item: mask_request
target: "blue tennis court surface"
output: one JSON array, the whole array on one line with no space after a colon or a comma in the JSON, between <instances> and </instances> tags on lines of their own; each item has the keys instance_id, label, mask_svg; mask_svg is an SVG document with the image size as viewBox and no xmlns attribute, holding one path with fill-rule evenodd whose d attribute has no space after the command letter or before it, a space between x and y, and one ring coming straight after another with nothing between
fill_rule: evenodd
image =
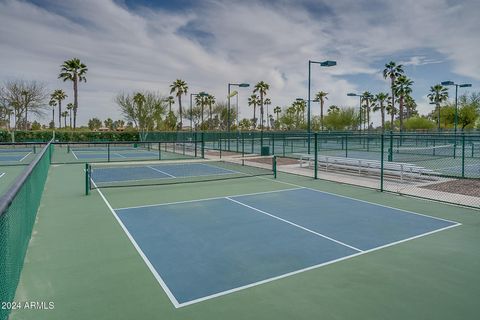
<instances>
[{"instance_id":1,"label":"blue tennis court surface","mask_svg":"<svg viewBox=\"0 0 480 320\"><path fill-rule=\"evenodd\" d=\"M113 151L110 152L110 159L127 159L132 158L130 159L139 158L151 158L153 159L158 158L159 154L158 152L143 150L136 151L127 152ZM100 159L108 159L108 151L103 151L93 152L75 151L71 150L72 154L79 160Z\"/></svg>"},{"instance_id":2,"label":"blue tennis court surface","mask_svg":"<svg viewBox=\"0 0 480 320\"><path fill-rule=\"evenodd\" d=\"M295 188L286 190L137 207L112 209L153 273L175 306L180 307L339 261L459 225L458 223L378 205L305 188Z\"/></svg>"},{"instance_id":3,"label":"blue tennis court surface","mask_svg":"<svg viewBox=\"0 0 480 320\"><path fill-rule=\"evenodd\" d=\"M26 153L10 154L8 152L4 154L0 153L0 163L1 161L8 162L20 162L24 160L30 153L31 152Z\"/></svg>"},{"instance_id":4,"label":"blue tennis court surface","mask_svg":"<svg viewBox=\"0 0 480 320\"><path fill-rule=\"evenodd\" d=\"M239 172L203 163L183 163L179 164L148 165L131 167L110 167L93 169L92 178L95 183L103 183L127 181L134 181L154 179L170 179L177 178L196 177L216 175L234 174Z\"/></svg>"}]
</instances>

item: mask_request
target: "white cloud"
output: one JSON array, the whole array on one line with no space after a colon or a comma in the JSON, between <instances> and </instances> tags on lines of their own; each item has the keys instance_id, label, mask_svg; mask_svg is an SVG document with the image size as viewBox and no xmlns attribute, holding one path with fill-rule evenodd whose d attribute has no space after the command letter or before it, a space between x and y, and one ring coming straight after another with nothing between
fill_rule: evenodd
<instances>
[{"instance_id":1,"label":"white cloud","mask_svg":"<svg viewBox=\"0 0 480 320\"><path fill-rule=\"evenodd\" d=\"M71 95L70 84L56 79L60 64L67 58L78 57L89 66L88 82L80 87L80 122L85 123L91 116L120 118L112 99L117 92L150 89L168 94L168 86L176 77L188 81L191 92L206 91L215 94L218 100L226 99L227 83L248 81L251 85L263 79L271 85L270 95L273 106L288 104L297 97L306 97L307 59L336 59L339 65L333 68L313 67L312 84L313 91L322 90L330 92L329 102L338 105L357 105L357 100L346 97L346 92L358 90L363 84L349 82L343 76L359 74L367 75L373 79L381 79L378 68L371 63L379 60L389 61L391 55L422 49L434 50L449 59L458 74L480 80L479 43L474 39L480 30L475 14L480 10L478 2L465 0L461 5L450 6L447 1L425 0L420 2L411 0L401 2L345 1L328 2L331 11L327 14L310 11L298 3L263 4L252 1L233 3L218 1L203 2L195 11L175 12L144 8L132 11L109 0L64 1L55 5L55 13L26 2L7 0L0 3L0 66L2 73L0 80L15 78L37 79L47 82L51 88L63 88ZM404 62L408 65L421 65L439 62L422 54L412 54ZM245 103L250 90L240 89L241 115L252 113ZM193 30L192 36L188 36L188 30ZM195 34L207 35L204 39Z\"/></svg>"}]
</instances>

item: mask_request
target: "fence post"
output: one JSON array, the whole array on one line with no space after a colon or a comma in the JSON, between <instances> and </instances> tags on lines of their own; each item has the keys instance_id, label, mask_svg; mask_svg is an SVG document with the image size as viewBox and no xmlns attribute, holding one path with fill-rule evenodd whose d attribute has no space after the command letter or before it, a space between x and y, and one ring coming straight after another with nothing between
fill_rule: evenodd
<instances>
[{"instance_id":1,"label":"fence post","mask_svg":"<svg viewBox=\"0 0 480 320\"><path fill-rule=\"evenodd\" d=\"M85 194L88 195L89 195L90 185L89 186L90 178L90 168L88 163L86 163L85 166Z\"/></svg>"},{"instance_id":2,"label":"fence post","mask_svg":"<svg viewBox=\"0 0 480 320\"><path fill-rule=\"evenodd\" d=\"M391 162L393 161L393 132L391 129L390 134L390 143L389 150L388 161Z\"/></svg>"},{"instance_id":3,"label":"fence post","mask_svg":"<svg viewBox=\"0 0 480 320\"><path fill-rule=\"evenodd\" d=\"M314 134L314 179L318 179L318 134L316 131Z\"/></svg>"},{"instance_id":4,"label":"fence post","mask_svg":"<svg viewBox=\"0 0 480 320\"><path fill-rule=\"evenodd\" d=\"M162 143L158 142L158 159L161 160L161 144Z\"/></svg>"},{"instance_id":5,"label":"fence post","mask_svg":"<svg viewBox=\"0 0 480 320\"><path fill-rule=\"evenodd\" d=\"M110 154L110 145L111 144L107 143L107 161L110 162L110 157L111 159Z\"/></svg>"},{"instance_id":6,"label":"fence post","mask_svg":"<svg viewBox=\"0 0 480 320\"><path fill-rule=\"evenodd\" d=\"M194 156L196 159L197 155L197 131L194 132L194 138L193 136L194 142ZM184 146L186 143L186 139L184 142ZM185 151L185 146L184 149ZM202 132L203 134L203 131Z\"/></svg>"},{"instance_id":7,"label":"fence post","mask_svg":"<svg viewBox=\"0 0 480 320\"><path fill-rule=\"evenodd\" d=\"M384 135L382 132L381 137L381 163L380 182L380 191L383 192L384 190ZM390 152L389 155L390 157Z\"/></svg>"},{"instance_id":8,"label":"fence post","mask_svg":"<svg viewBox=\"0 0 480 320\"><path fill-rule=\"evenodd\" d=\"M348 136L346 133L345 138L345 157L348 157Z\"/></svg>"},{"instance_id":9,"label":"fence post","mask_svg":"<svg viewBox=\"0 0 480 320\"><path fill-rule=\"evenodd\" d=\"M242 157L244 157L245 151L245 134L243 131L241 135L242 139Z\"/></svg>"},{"instance_id":10,"label":"fence post","mask_svg":"<svg viewBox=\"0 0 480 320\"><path fill-rule=\"evenodd\" d=\"M466 177L465 176L465 132L462 132L462 178Z\"/></svg>"},{"instance_id":11,"label":"fence post","mask_svg":"<svg viewBox=\"0 0 480 320\"><path fill-rule=\"evenodd\" d=\"M205 155L204 153L205 145L204 133L202 130L201 135L201 158L204 159Z\"/></svg>"},{"instance_id":12,"label":"fence post","mask_svg":"<svg viewBox=\"0 0 480 320\"><path fill-rule=\"evenodd\" d=\"M274 179L278 178L277 177L277 159L275 155L274 154L272 161L273 169Z\"/></svg>"}]
</instances>

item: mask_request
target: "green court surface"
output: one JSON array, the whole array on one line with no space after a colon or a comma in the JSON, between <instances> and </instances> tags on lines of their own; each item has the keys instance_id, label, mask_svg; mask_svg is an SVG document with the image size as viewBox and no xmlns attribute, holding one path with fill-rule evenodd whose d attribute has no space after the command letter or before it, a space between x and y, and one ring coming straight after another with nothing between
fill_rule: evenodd
<instances>
[{"instance_id":1,"label":"green court surface","mask_svg":"<svg viewBox=\"0 0 480 320\"><path fill-rule=\"evenodd\" d=\"M476 319L480 313L478 298L480 294L480 252L480 211L324 181L281 173L275 181L270 177L251 177L240 179L169 185L92 190L91 195L85 197L84 166L80 164L51 165L45 189L25 261L15 300L20 302L29 301L54 302L54 308L50 310L13 310L10 319L253 319ZM102 197L114 208L120 208L191 201L276 191L299 187L306 187L376 204L409 211L437 218L455 221L460 225L316 268L192 304L176 308L138 252ZM352 207L350 213L355 213L358 208ZM195 215L195 204L190 208ZM212 228L211 233L220 231ZM338 196L338 201L346 200Z\"/></svg>"},{"instance_id":2,"label":"green court surface","mask_svg":"<svg viewBox=\"0 0 480 320\"><path fill-rule=\"evenodd\" d=\"M0 196L6 191L20 174L24 170L26 169L26 166L0 166Z\"/></svg>"}]
</instances>

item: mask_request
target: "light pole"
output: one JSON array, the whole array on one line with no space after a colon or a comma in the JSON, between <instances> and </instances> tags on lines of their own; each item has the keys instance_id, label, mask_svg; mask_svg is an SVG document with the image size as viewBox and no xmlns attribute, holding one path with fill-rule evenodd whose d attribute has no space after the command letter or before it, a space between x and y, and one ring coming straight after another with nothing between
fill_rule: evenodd
<instances>
[{"instance_id":1,"label":"light pole","mask_svg":"<svg viewBox=\"0 0 480 320\"><path fill-rule=\"evenodd\" d=\"M191 93L190 96L190 117L191 127L191 131L193 131L193 116L192 101L193 96L198 96L196 95L203 97L208 95L208 94L204 92L199 92L201 93Z\"/></svg>"},{"instance_id":2,"label":"light pole","mask_svg":"<svg viewBox=\"0 0 480 320\"><path fill-rule=\"evenodd\" d=\"M359 120L360 124L359 125L359 130L361 134L362 128L362 111L361 104L363 96L364 95L353 93L347 93L347 96L355 97L359 97L359 103L360 101L359 108L359 116L360 116Z\"/></svg>"},{"instance_id":3,"label":"light pole","mask_svg":"<svg viewBox=\"0 0 480 320\"><path fill-rule=\"evenodd\" d=\"M311 100L311 64L318 64L322 67L329 67L337 65L336 61L327 60L322 62L315 61L309 60L308 63L308 96L307 105L308 103L307 110L307 126L308 140L307 138L308 146L308 154L310 154L310 147L311 121L310 119L311 115L311 108L310 104Z\"/></svg>"},{"instance_id":4,"label":"light pole","mask_svg":"<svg viewBox=\"0 0 480 320\"><path fill-rule=\"evenodd\" d=\"M454 126L454 130L455 134L457 132L458 120L458 98L457 100L458 93L458 89L459 87L463 88L466 87L470 87L473 85L471 84L466 84L468 83L462 84L457 84L452 81L445 81L441 82L441 85L448 86L455 86L455 111Z\"/></svg>"},{"instance_id":5,"label":"light pole","mask_svg":"<svg viewBox=\"0 0 480 320\"><path fill-rule=\"evenodd\" d=\"M230 106L231 90L231 86L237 86L241 88L245 88L250 86L250 84L246 83L228 83L228 93L227 97L228 97L227 101L228 105L227 110L227 131L230 132ZM238 92L237 94L237 100L238 98ZM238 113L237 111L237 115L238 117Z\"/></svg>"}]
</instances>

